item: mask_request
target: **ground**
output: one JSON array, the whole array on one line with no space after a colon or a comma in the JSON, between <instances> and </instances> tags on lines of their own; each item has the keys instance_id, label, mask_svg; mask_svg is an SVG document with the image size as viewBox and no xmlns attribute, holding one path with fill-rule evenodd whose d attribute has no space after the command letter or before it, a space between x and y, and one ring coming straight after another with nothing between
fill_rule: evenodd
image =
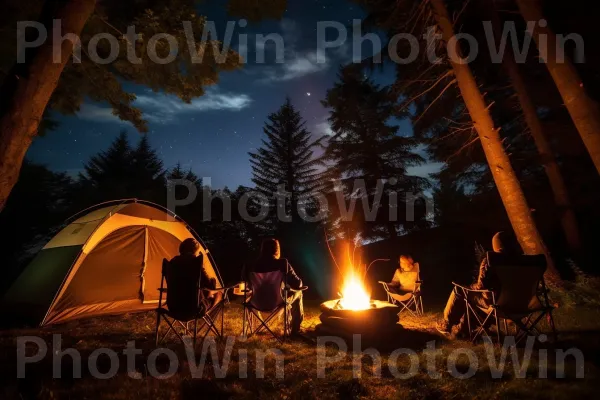
<instances>
[{"instance_id":1,"label":"ground","mask_svg":"<svg viewBox=\"0 0 600 400\"><path fill-rule=\"evenodd\" d=\"M415 351L412 362L409 354L390 353L390 342L373 344L377 348L383 348L381 372L374 371L372 358L366 354L356 360L360 367L360 378L354 373L351 353L325 366L322 377L318 376L318 359L315 328L319 323L318 303L306 305L305 338L280 343L266 335L259 335L242 342L236 337L228 367L216 372L209 356L201 377L193 378L184 348L174 336L163 345L175 352L178 359L178 368L170 378L159 379L152 375L168 372L169 364L167 356L159 356L154 363L149 356L154 349L153 336L155 313L142 313L87 319L42 329L3 331L0 337L1 399L22 398L122 399L141 398L308 398L317 399L340 398L566 398L590 398L596 393L600 356L600 309L558 309L555 314L560 334L558 344L534 349L523 377L518 379L509 353L502 375L494 378L484 343L473 345L463 341L448 341L440 337L433 328L440 312L429 312L419 319L401 314L401 322L408 332L421 339L408 342L401 339L391 347L406 347ZM17 380L17 337L40 336L50 348L41 361L27 365L24 371L25 377ZM80 352L82 361L81 378L74 378L72 356L66 355L53 366L52 346L54 338L55 352L73 347ZM230 335L239 335L242 311L240 304L230 304L226 311L225 332ZM447 362L456 360L456 373L468 373L468 355L458 355L457 349L473 350L478 366L468 379L460 379L453 376ZM561 364L556 362L557 349L580 349L586 361L578 363L571 354L565 358L564 377L560 379ZM283 376L277 377L275 355L267 355L264 364L264 377L260 378L260 355L269 349L280 350L283 357ZM123 353L128 341L135 341L135 347L142 351L135 359L135 370L128 375L127 358ZM435 359L435 367L428 368L429 355L422 350L433 341L441 353ZM88 362L101 373L107 373L111 367L119 368L114 377L107 379L92 378ZM100 348L110 348L120 354L111 363L108 356L102 355L95 359L92 352ZM339 355L336 345L326 347L325 357ZM36 345L29 342L26 353L29 357L36 352ZM547 379L542 378L544 361L547 353ZM226 344L217 345L221 362ZM495 345L492 356L498 357L502 349ZM247 378L240 378L240 366L243 373L246 364ZM201 343L196 350L199 359L202 352ZM57 343L55 334L60 334L61 344ZM518 352L521 360L525 350L521 348ZM244 354L247 350L247 364L243 363ZM59 373L62 379L51 378Z\"/></svg>"}]
</instances>

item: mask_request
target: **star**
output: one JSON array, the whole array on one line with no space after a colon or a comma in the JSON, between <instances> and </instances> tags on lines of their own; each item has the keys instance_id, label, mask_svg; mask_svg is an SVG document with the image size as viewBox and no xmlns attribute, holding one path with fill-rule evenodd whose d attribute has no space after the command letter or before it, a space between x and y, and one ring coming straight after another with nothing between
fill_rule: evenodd
<instances>
[{"instance_id":1,"label":"star","mask_svg":"<svg viewBox=\"0 0 600 400\"><path fill-rule=\"evenodd\" d=\"M312 93L308 92L305 94L310 97L312 95L310 94Z\"/></svg>"}]
</instances>

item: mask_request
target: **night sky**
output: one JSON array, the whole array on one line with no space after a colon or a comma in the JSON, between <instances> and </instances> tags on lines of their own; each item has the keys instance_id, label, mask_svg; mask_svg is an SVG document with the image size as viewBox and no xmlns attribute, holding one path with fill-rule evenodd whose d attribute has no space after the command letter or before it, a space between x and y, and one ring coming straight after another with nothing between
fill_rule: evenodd
<instances>
[{"instance_id":1,"label":"night sky","mask_svg":"<svg viewBox=\"0 0 600 400\"><path fill-rule=\"evenodd\" d=\"M238 71L221 74L219 85L208 87L205 96L193 100L192 104L185 104L176 97L155 93L144 87L124 86L138 95L137 104L144 112L149 124L149 139L169 169L180 162L184 168L191 168L199 177L211 177L213 187L229 187L233 189L240 185L251 185L251 171L248 154L258 146L263 135L262 128L268 114L276 111L288 96L303 115L308 129L317 137L331 131L327 122L328 111L319 103L333 85L340 65L349 63L352 59L352 43L327 52L327 63L317 65L315 58L317 47L317 21L338 21L351 28L353 20L362 18L363 14L359 7L347 0L290 0L287 12L282 20L250 24L245 28L236 27L232 47L238 51L237 34L248 34L247 63ZM28 152L28 158L58 171L65 171L74 177L91 155L107 148L121 130L127 129L134 144L140 135L131 125L113 116L107 104L86 102L76 116L58 117L60 127L35 141ZM274 64L274 50L266 46L266 64L257 64L254 34L281 33L285 41L285 64ZM200 12L222 29L228 19L223 6L202 7ZM373 79L383 84L394 78L391 68L373 73ZM434 171L436 166L429 164L418 168L413 173L421 175ZM400 121L401 134L410 134L410 124ZM372 54L371 46L366 42L364 55Z\"/></svg>"}]
</instances>

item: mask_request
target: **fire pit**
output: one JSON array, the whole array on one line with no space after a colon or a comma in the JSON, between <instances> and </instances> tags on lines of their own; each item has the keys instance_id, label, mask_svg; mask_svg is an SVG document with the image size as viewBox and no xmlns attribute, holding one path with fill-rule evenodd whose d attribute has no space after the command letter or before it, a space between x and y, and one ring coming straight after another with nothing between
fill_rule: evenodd
<instances>
[{"instance_id":1,"label":"fire pit","mask_svg":"<svg viewBox=\"0 0 600 400\"><path fill-rule=\"evenodd\" d=\"M399 307L385 301L373 300L369 300L369 307L359 310L347 309L342 306L342 299L330 300L321 304L320 309L321 311L320 320L323 326L319 328L331 333L348 334L358 333L360 334L381 333L397 324L399 317L398 318Z\"/></svg>"},{"instance_id":2,"label":"fire pit","mask_svg":"<svg viewBox=\"0 0 600 400\"><path fill-rule=\"evenodd\" d=\"M327 301L321 304L320 309L322 313L320 317L321 325L317 328L323 333L345 336L356 334L376 334L380 335L396 325L399 320L399 307L385 301L371 300L358 274L350 273L341 292L341 298Z\"/></svg>"}]
</instances>

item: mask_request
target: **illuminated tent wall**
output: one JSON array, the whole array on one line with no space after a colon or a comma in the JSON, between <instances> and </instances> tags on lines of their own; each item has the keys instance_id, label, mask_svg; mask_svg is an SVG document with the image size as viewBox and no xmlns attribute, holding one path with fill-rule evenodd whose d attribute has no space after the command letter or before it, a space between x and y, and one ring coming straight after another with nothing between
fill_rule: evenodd
<instances>
[{"instance_id":1,"label":"illuminated tent wall","mask_svg":"<svg viewBox=\"0 0 600 400\"><path fill-rule=\"evenodd\" d=\"M8 290L3 301L3 309L21 320L47 325L84 317L146 310L156 307L161 277L162 260L177 255L179 246L184 239L194 237L201 243L205 269L210 277L216 279L218 287L222 287L222 281L214 263L203 243L181 219L153 204L135 200L129 200L102 204L87 210L61 230L37 255Z\"/></svg>"}]
</instances>

